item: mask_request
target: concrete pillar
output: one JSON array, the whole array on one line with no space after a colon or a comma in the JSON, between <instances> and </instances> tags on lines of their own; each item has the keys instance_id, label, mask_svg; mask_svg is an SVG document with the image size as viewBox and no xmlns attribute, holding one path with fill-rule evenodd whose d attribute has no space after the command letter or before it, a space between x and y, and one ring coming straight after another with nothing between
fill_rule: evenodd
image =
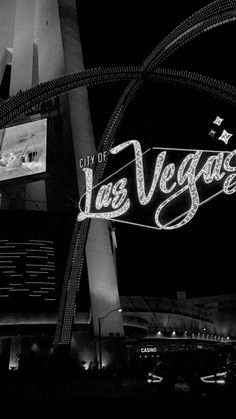
<instances>
[{"instance_id":1,"label":"concrete pillar","mask_svg":"<svg viewBox=\"0 0 236 419\"><path fill-rule=\"evenodd\" d=\"M10 352L9 365L9 369L18 369L19 367L19 359L21 352L21 344L22 340L21 337L12 337L10 343Z\"/></svg>"},{"instance_id":2,"label":"concrete pillar","mask_svg":"<svg viewBox=\"0 0 236 419\"><path fill-rule=\"evenodd\" d=\"M82 361L84 369L88 369L89 365L93 364L94 366L96 363L96 350L95 343L93 337L93 333L89 326L87 330L77 331L73 332L71 342L70 351L70 355L72 359L77 367Z\"/></svg>"},{"instance_id":3,"label":"concrete pillar","mask_svg":"<svg viewBox=\"0 0 236 419\"><path fill-rule=\"evenodd\" d=\"M20 89L23 90L29 89L32 85L33 54L34 36L34 28L35 6L35 0L17 0L16 7L14 30L13 52L13 56L10 89L10 95L15 95Z\"/></svg>"},{"instance_id":4,"label":"concrete pillar","mask_svg":"<svg viewBox=\"0 0 236 419\"><path fill-rule=\"evenodd\" d=\"M79 331L73 332L72 337L70 351L70 356L77 367L82 360L83 366L86 370L89 368L99 368L99 352L97 347L96 349L96 343L93 338L93 333L90 328L85 331ZM103 368L112 367L115 369L119 369L125 365L127 361L126 351L124 349L122 338L119 339L110 337L103 339L101 343L102 357L102 362Z\"/></svg>"},{"instance_id":5,"label":"concrete pillar","mask_svg":"<svg viewBox=\"0 0 236 419\"><path fill-rule=\"evenodd\" d=\"M111 247L107 221L101 220L92 220L86 247L86 253L92 314L93 324L95 334L98 335L98 318L104 316L110 311L120 307L120 303L117 282L116 272ZM70 115L74 147L78 184L80 195L84 190L84 174L79 167L79 159L96 153L96 150L90 114L86 87L69 92L69 97ZM76 1L63 0L59 0L59 6L65 61L66 73L70 73L84 70L82 48L79 34L76 9ZM124 335L123 325L121 313L114 311L104 321L101 332L103 336L113 333L122 336Z\"/></svg>"},{"instance_id":6,"label":"concrete pillar","mask_svg":"<svg viewBox=\"0 0 236 419\"><path fill-rule=\"evenodd\" d=\"M54 79L64 75L64 58L59 17L57 0L35 0L34 34L33 57L32 79L31 81L32 85ZM43 180L36 182L28 183L26 189L26 193L29 199L26 203L26 209L39 210L47 210L47 205L45 181Z\"/></svg>"},{"instance_id":7,"label":"concrete pillar","mask_svg":"<svg viewBox=\"0 0 236 419\"><path fill-rule=\"evenodd\" d=\"M4 73L7 58L6 55L6 48L13 48L14 31L15 13L16 4L16 0L1 0L0 3L0 84Z\"/></svg>"},{"instance_id":8,"label":"concrete pillar","mask_svg":"<svg viewBox=\"0 0 236 419\"><path fill-rule=\"evenodd\" d=\"M36 0L35 26L34 35L34 41L37 46L38 54L38 75L39 83L57 78L64 74L64 59L61 34L60 23L58 11L58 5L57 0Z\"/></svg>"}]
</instances>

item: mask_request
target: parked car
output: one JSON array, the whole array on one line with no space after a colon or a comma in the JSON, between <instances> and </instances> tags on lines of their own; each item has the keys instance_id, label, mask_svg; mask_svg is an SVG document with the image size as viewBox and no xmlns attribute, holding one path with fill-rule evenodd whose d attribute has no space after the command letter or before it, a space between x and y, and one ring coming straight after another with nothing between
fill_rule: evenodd
<instances>
[{"instance_id":1,"label":"parked car","mask_svg":"<svg viewBox=\"0 0 236 419\"><path fill-rule=\"evenodd\" d=\"M210 351L202 351L185 351L168 353L161 355L153 369L148 373L147 382L150 389L159 391L165 394L192 396L214 395L219 394L226 395L231 393L233 388L235 389L236 363L233 357L229 363L226 354Z\"/></svg>"}]
</instances>

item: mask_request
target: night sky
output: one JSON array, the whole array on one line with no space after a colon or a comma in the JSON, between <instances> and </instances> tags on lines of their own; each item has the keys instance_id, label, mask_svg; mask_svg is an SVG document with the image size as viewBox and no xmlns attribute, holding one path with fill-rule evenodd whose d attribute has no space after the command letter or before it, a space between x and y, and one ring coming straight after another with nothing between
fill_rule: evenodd
<instances>
[{"instance_id":1,"label":"night sky","mask_svg":"<svg viewBox=\"0 0 236 419\"><path fill-rule=\"evenodd\" d=\"M121 295L138 295L175 297L178 290L187 290L187 296L213 295L235 291L234 266L234 242L236 198L235 194L229 195L222 194L199 208L197 213L187 225L173 231L160 231L114 222L118 244L117 255L118 282ZM138 92L117 132L114 146L131 139L136 139L140 141L143 151L151 147L164 147L227 151L235 150L236 132L235 109L216 99L187 88L146 81ZM135 3L122 1L108 6L103 2L78 2L78 17L84 56L85 68L119 65L140 65L157 44L173 29L187 17L209 2L204 1L174 2L166 1L148 1L139 6ZM234 43L236 27L235 21L205 33L184 46L163 63L162 67L191 71L212 77L236 86L236 64L234 59L235 47ZM111 114L127 83L124 82L89 88L89 98L95 138L98 144ZM139 218L145 224L149 223L155 209L155 204L152 210L140 212L140 208L133 208L134 216ZM217 139L223 128L234 135L227 145ZM147 161L146 171L148 183L153 170L153 157ZM169 156L169 163L183 159L185 155L178 152ZM213 125L216 115L224 119L222 126L218 127ZM209 133L214 127L217 131L216 137L212 138ZM209 185L201 185L210 194ZM111 174L108 166L106 174Z\"/></svg>"}]
</instances>

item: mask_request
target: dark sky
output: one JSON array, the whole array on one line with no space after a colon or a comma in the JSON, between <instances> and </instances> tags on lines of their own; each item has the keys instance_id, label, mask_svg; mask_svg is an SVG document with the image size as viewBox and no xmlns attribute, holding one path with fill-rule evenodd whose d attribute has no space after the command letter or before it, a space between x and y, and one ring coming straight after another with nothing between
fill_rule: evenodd
<instances>
[{"instance_id":1,"label":"dark sky","mask_svg":"<svg viewBox=\"0 0 236 419\"><path fill-rule=\"evenodd\" d=\"M159 231L115 222L118 246L117 255L118 282L121 295L146 295L175 297L177 290L186 289L189 296L211 295L230 292L235 292L234 265L234 242L236 197L222 194L199 208L196 215L185 227L172 231ZM236 128L234 113L235 109L218 100L189 89L146 81L138 92L116 134L115 145L134 138L139 140L144 150L150 147L167 147L195 149L225 150L230 151L235 148ZM147 1L138 6L137 2L121 2L107 6L107 2L78 2L78 17L84 53L85 68L100 66L125 65L140 65L157 44L173 29L187 17L209 2L203 1L177 2L165 1ZM193 71L236 85L235 77L236 71L234 38L235 40L236 23L231 23L205 33L184 46L163 63L163 67ZM89 98L95 138L98 143L115 106L127 83L120 83L89 88ZM222 142L208 135L217 114L225 120L223 126L218 128L217 134L223 128L232 133L233 137L227 146ZM152 214L135 207L134 211L144 224L149 222ZM151 177L152 160L148 160L146 169ZM177 154L169 157L170 161L180 158Z\"/></svg>"}]
</instances>

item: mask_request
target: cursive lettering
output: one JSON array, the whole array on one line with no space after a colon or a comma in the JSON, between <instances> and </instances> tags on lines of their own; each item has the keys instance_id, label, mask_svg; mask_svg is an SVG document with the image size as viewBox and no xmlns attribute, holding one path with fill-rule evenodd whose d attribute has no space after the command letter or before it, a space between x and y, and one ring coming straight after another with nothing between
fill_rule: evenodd
<instances>
[{"instance_id":1,"label":"cursive lettering","mask_svg":"<svg viewBox=\"0 0 236 419\"><path fill-rule=\"evenodd\" d=\"M202 166L201 160L204 152L200 150L187 154L178 167L173 163L166 163L167 157L167 151L162 151L157 155L151 183L148 191L146 187L142 148L140 144L137 140L129 140L111 149L110 153L114 155L119 153L131 145L134 151L136 190L139 204L145 206L152 202L154 194L159 192L159 196L167 195L157 207L154 215L155 227L159 229L173 230L181 227L188 223L195 215L200 205L200 201L197 183L200 179L204 184L209 184L213 182L223 182L222 191L226 194L231 194L236 192L236 166L231 163L236 154L236 150L229 152L213 152ZM86 168L82 168L85 173L86 187L86 191L79 204L80 210L78 220L80 221L86 218L103 218L107 219L119 217L127 212L131 205L131 199L128 195L127 182L128 178L121 178L116 183L111 182L102 185L96 193L93 183L93 174L92 169ZM163 212L165 212L170 205L182 195L187 193L189 196L189 207L183 214L165 223L161 222ZM93 199L95 203L96 212L91 212L91 205ZM81 203L85 196L85 201L84 210L81 209Z\"/></svg>"}]
</instances>

